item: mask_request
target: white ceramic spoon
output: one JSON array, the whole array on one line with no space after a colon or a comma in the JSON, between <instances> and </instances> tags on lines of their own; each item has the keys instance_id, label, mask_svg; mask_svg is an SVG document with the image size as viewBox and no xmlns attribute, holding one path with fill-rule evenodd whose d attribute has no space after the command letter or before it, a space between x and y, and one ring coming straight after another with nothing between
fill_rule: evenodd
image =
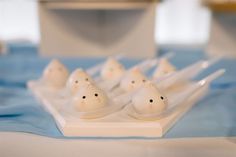
<instances>
[{"instance_id":1,"label":"white ceramic spoon","mask_svg":"<svg viewBox=\"0 0 236 157\"><path fill-rule=\"evenodd\" d=\"M86 119L91 119L103 117L109 114L119 111L126 105L117 100L115 101L114 101L102 90L94 84L92 84L88 82L86 86L85 84L76 95L70 98L72 99L68 100L65 100L61 108L60 107L61 112L75 118Z\"/></svg>"},{"instance_id":2,"label":"white ceramic spoon","mask_svg":"<svg viewBox=\"0 0 236 157\"><path fill-rule=\"evenodd\" d=\"M68 70L59 60L55 59L52 59L49 64L46 66L40 79L37 81L39 86L43 88L54 90L56 91L61 89L65 86L67 78L68 78L69 74Z\"/></svg>"},{"instance_id":3,"label":"white ceramic spoon","mask_svg":"<svg viewBox=\"0 0 236 157\"><path fill-rule=\"evenodd\" d=\"M172 95L172 96L168 98L168 104L166 110L163 111L163 112L155 114L155 113L150 114L146 114L138 113L135 109L133 104L131 102L125 109L126 113L132 117L136 118L134 119L147 120L157 120L165 117L178 110L179 109L184 108L186 104L184 103L188 98L192 96L197 92L204 87L206 87L214 80L223 74L224 74L225 70L226 69L221 69L209 75L203 79L189 86L188 89L187 89L180 93L176 93L176 95Z\"/></svg>"},{"instance_id":4,"label":"white ceramic spoon","mask_svg":"<svg viewBox=\"0 0 236 157\"><path fill-rule=\"evenodd\" d=\"M185 81L187 81L195 77L201 72L209 67L219 60L222 57L218 57L208 60L202 60L198 61L195 63L189 66L178 71L173 72L169 74L167 74L153 81L154 82L158 85L158 88L163 89L165 89L173 85L178 82Z\"/></svg>"},{"instance_id":5,"label":"white ceramic spoon","mask_svg":"<svg viewBox=\"0 0 236 157\"><path fill-rule=\"evenodd\" d=\"M98 64L94 66L87 69L86 72L91 76L93 76L97 74L102 68L105 62L106 61L103 62ZM113 57L117 60L123 59L122 58L125 56L123 54L119 54Z\"/></svg>"},{"instance_id":6,"label":"white ceramic spoon","mask_svg":"<svg viewBox=\"0 0 236 157\"><path fill-rule=\"evenodd\" d=\"M141 72L145 73L147 71L151 68L158 64L160 61L160 60L164 59L168 59L167 60L173 57L174 55L174 53L172 52L170 52L166 54L161 57L157 58L148 59L143 61L144 62L141 62L138 64L130 68L131 69L136 66L137 67L141 70Z\"/></svg>"},{"instance_id":7,"label":"white ceramic spoon","mask_svg":"<svg viewBox=\"0 0 236 157\"><path fill-rule=\"evenodd\" d=\"M101 86L104 89L112 95L117 95L116 94L116 93L121 93L126 92L119 88L119 87L122 80L125 76L126 75L131 71L136 68L140 70L140 72L144 73L148 70L153 67L157 64L158 64L160 60L164 58L168 59L172 57L173 57L174 54L171 52L159 58L148 59L141 62L133 66L127 70L123 76L123 77L117 79L112 81L103 82ZM112 94L112 90L115 93L115 94L113 94ZM147 80L146 77L145 79Z\"/></svg>"},{"instance_id":8,"label":"white ceramic spoon","mask_svg":"<svg viewBox=\"0 0 236 157\"><path fill-rule=\"evenodd\" d=\"M124 71L123 72L121 76L120 74L120 77L113 79L109 80L95 79L98 81L96 81L98 85L106 91L110 93L112 89L119 85L122 80L128 75L130 74L128 73L132 73L133 69L138 69L139 72L141 73L141 72L146 70L150 68L151 68L152 65L150 64L156 64L153 62L156 62L156 59L149 59L144 61L143 61L140 63L139 63L128 70ZM115 74L115 71L114 72Z\"/></svg>"}]
</instances>

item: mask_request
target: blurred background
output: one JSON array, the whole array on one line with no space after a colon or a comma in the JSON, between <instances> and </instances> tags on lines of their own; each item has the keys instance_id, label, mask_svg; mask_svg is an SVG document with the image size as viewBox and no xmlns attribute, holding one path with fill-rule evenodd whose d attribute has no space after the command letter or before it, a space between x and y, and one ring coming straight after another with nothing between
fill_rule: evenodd
<instances>
[{"instance_id":1,"label":"blurred background","mask_svg":"<svg viewBox=\"0 0 236 157\"><path fill-rule=\"evenodd\" d=\"M235 18L234 13L235 5L233 1L216 0L164 0L160 1L146 0L126 0L96 1L66 0L62 1L56 0L0 0L0 42L5 43L28 42L35 45L39 45L40 51L42 55L54 55L56 54L70 56L76 55L87 56L105 56L117 53L125 53L132 57L149 57L157 54L162 47L200 48L212 55L222 53L227 56L236 56L233 52L235 48L234 44L235 38L234 24L232 24ZM2 45L1 51L7 51L5 46ZM139 45L138 49L136 45Z\"/></svg>"},{"instance_id":2,"label":"blurred background","mask_svg":"<svg viewBox=\"0 0 236 157\"><path fill-rule=\"evenodd\" d=\"M201 5L201 0L165 0L158 5L156 9L155 34L155 42L162 44L197 44L199 45L206 44L209 36L210 21L211 15L210 10L205 7ZM0 0L0 35L1 39L5 40L26 39L36 43L40 41L38 14L37 1L31 0Z\"/></svg>"},{"instance_id":3,"label":"blurred background","mask_svg":"<svg viewBox=\"0 0 236 157\"><path fill-rule=\"evenodd\" d=\"M201 46L205 46L207 43L209 38L210 30L211 13L209 9L201 4L201 0L165 0L160 2L159 2L155 8L155 13L156 15L154 21L155 26L154 30L155 34L154 36L156 44L161 45ZM36 44L40 43L41 36L40 35L40 28L39 23L40 23L38 10L40 3L36 0L0 0L0 38L2 41L13 42L29 41L30 42Z\"/></svg>"}]
</instances>

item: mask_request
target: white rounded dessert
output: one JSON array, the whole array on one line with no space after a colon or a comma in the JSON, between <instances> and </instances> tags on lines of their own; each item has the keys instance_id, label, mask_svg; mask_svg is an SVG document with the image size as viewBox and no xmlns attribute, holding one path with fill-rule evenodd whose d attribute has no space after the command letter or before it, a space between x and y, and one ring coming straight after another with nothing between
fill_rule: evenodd
<instances>
[{"instance_id":1,"label":"white rounded dessert","mask_svg":"<svg viewBox=\"0 0 236 157\"><path fill-rule=\"evenodd\" d=\"M132 104L135 111L140 114L158 114L162 112L167 108L167 104L168 102L166 97L162 94L159 91L154 84L150 83L147 83L149 84L143 86L140 90L136 92L134 96L132 98Z\"/></svg>"},{"instance_id":2,"label":"white rounded dessert","mask_svg":"<svg viewBox=\"0 0 236 157\"><path fill-rule=\"evenodd\" d=\"M76 110L76 111L81 112L87 112L94 111L105 107L110 104L109 103L107 95L100 89L94 85L93 84L89 84L87 85L82 87L82 88L73 99L72 102L73 105Z\"/></svg>"},{"instance_id":3,"label":"white rounded dessert","mask_svg":"<svg viewBox=\"0 0 236 157\"><path fill-rule=\"evenodd\" d=\"M123 75L125 71L125 69L123 65L113 58L109 57L111 58L108 58L106 62L105 62L103 67L101 71L101 76L103 80L114 80L118 79L123 76Z\"/></svg>"},{"instance_id":4,"label":"white rounded dessert","mask_svg":"<svg viewBox=\"0 0 236 157\"><path fill-rule=\"evenodd\" d=\"M65 86L69 73L66 67L59 61L55 59L53 59L48 65L43 72L43 76L42 77L43 83L44 83L48 86L56 88L61 88Z\"/></svg>"},{"instance_id":5,"label":"white rounded dessert","mask_svg":"<svg viewBox=\"0 0 236 157\"><path fill-rule=\"evenodd\" d=\"M76 69L76 70L72 72L72 73L69 77L67 81L67 82L66 86L68 91L71 95L75 95L82 87L83 86L87 84L88 82L93 83L95 82L93 80L84 70L80 69Z\"/></svg>"},{"instance_id":6,"label":"white rounded dessert","mask_svg":"<svg viewBox=\"0 0 236 157\"><path fill-rule=\"evenodd\" d=\"M175 66L173 66L166 58L162 58L164 59L161 59L159 64L157 68L155 69L153 74L153 78L156 79L164 75L175 71L176 70Z\"/></svg>"},{"instance_id":7,"label":"white rounded dessert","mask_svg":"<svg viewBox=\"0 0 236 157\"><path fill-rule=\"evenodd\" d=\"M127 92L132 91L140 87L148 80L146 76L142 74L142 73L139 69L135 67L136 68L134 68L127 72L123 79L122 79L120 83L120 87Z\"/></svg>"}]
</instances>

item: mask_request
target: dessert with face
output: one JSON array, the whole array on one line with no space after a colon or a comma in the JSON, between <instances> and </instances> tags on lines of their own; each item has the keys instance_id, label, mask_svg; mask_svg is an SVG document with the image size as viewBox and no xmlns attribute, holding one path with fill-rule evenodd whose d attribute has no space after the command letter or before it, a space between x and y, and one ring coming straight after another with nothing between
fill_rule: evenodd
<instances>
[{"instance_id":1,"label":"dessert with face","mask_svg":"<svg viewBox=\"0 0 236 157\"><path fill-rule=\"evenodd\" d=\"M161 59L159 64L157 68L155 70L153 74L153 78L155 78L155 79L160 77L164 75L172 72L176 70L176 69L167 59L163 58L164 59Z\"/></svg>"},{"instance_id":2,"label":"dessert with face","mask_svg":"<svg viewBox=\"0 0 236 157\"><path fill-rule=\"evenodd\" d=\"M69 74L67 68L61 63L58 60L54 59L49 64L45 69L43 73L43 77L42 78L44 83L49 86L56 88L61 88L65 86L67 79Z\"/></svg>"},{"instance_id":3,"label":"dessert with face","mask_svg":"<svg viewBox=\"0 0 236 157\"><path fill-rule=\"evenodd\" d=\"M93 111L99 109L100 109L109 105L108 100L108 98L106 94L100 89L94 85L93 84L89 84L86 86L82 86L84 87L80 90L79 91L73 99L72 103L73 103L74 108L79 112L86 112Z\"/></svg>"},{"instance_id":4,"label":"dessert with face","mask_svg":"<svg viewBox=\"0 0 236 157\"><path fill-rule=\"evenodd\" d=\"M105 63L101 71L101 76L103 80L112 80L119 79L122 75L123 77L123 75L125 71L125 67L124 69L123 65L113 58L109 58Z\"/></svg>"},{"instance_id":5,"label":"dessert with face","mask_svg":"<svg viewBox=\"0 0 236 157\"><path fill-rule=\"evenodd\" d=\"M142 114L158 114L165 110L167 108L167 104L168 102L166 97L162 94L159 91L154 84L150 83L148 83L148 84L142 87L132 98L132 104L136 112Z\"/></svg>"},{"instance_id":6,"label":"dessert with face","mask_svg":"<svg viewBox=\"0 0 236 157\"><path fill-rule=\"evenodd\" d=\"M123 79L122 79L120 83L120 87L127 92L130 91L132 91L142 86L147 80L146 76L143 75L141 71L137 68L134 68L132 69L126 73L126 74Z\"/></svg>"},{"instance_id":7,"label":"dessert with face","mask_svg":"<svg viewBox=\"0 0 236 157\"><path fill-rule=\"evenodd\" d=\"M67 81L67 89L71 95L75 95L81 88L89 82L92 83L94 83L93 79L84 71L81 69L76 69L69 77Z\"/></svg>"}]
</instances>

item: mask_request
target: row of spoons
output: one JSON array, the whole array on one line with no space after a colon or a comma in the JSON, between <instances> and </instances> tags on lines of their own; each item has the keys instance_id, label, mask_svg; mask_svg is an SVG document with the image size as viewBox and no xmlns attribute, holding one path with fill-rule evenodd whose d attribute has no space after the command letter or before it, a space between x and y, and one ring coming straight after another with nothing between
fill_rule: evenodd
<instances>
[{"instance_id":1,"label":"row of spoons","mask_svg":"<svg viewBox=\"0 0 236 157\"><path fill-rule=\"evenodd\" d=\"M132 117L143 120L156 120L168 115L180 108L184 101L200 89L205 86L224 73L224 69L221 69L211 74L200 81L192 83L181 91L170 95L165 93L166 89L183 81L189 81L202 71L216 62L220 58L216 58L209 60L202 60L184 68L179 70L167 60L173 55L169 54L161 58L156 58L145 60L130 68L126 69L119 61L122 57L120 56L110 57L104 62L86 70L79 68L73 71L70 75L67 69L59 60L53 59L45 69L41 77L38 81L40 87L51 90L54 94L54 98L65 102L61 109L68 113L70 113L76 117L84 119L98 118L103 117L123 109ZM156 65L156 67L151 77L147 77L145 73ZM98 77L96 73L100 73Z\"/></svg>"}]
</instances>

